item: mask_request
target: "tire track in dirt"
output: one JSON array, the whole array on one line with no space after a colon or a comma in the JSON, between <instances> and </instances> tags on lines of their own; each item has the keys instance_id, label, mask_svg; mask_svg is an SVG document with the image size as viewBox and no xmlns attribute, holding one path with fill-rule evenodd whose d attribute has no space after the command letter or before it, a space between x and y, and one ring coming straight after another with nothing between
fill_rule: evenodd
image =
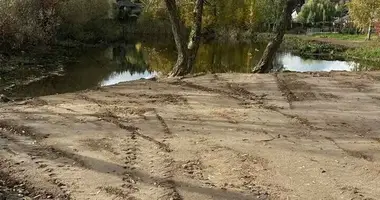
<instances>
[{"instance_id":1,"label":"tire track in dirt","mask_svg":"<svg viewBox=\"0 0 380 200\"><path fill-rule=\"evenodd\" d=\"M118 120L116 116L112 115L111 115L98 114L94 116L101 117L105 121L111 123L115 125L121 129L128 131L130 133L131 133L133 139L137 137L137 136L142 138L153 143L159 147L161 149L166 152L170 152L172 151L170 147L166 144L162 142L158 141L153 138L146 135L142 134L138 127L137 127L130 125L125 125Z\"/></svg>"},{"instance_id":2,"label":"tire track in dirt","mask_svg":"<svg viewBox=\"0 0 380 200\"><path fill-rule=\"evenodd\" d=\"M53 173L57 170L61 174L71 170L71 166L97 171L102 167L100 166L91 166L92 161L89 157L89 163L86 162L88 158L76 154L75 152L71 152L51 146L40 145L39 143L35 142L36 147L34 147L27 152L31 158L38 167L36 168L43 170L43 173L48 173L49 178L49 182L53 183L63 190L63 192L67 193L67 185L58 178L57 173ZM127 149L124 150L126 156L124 170L121 178L124 183L121 188L110 186L96 188L112 195L114 195L124 199L133 199L132 194L138 190L134 185L136 183L130 171L133 171L136 157L136 147L135 134L130 134L132 141L124 139ZM23 126L19 127L3 123L1 124L13 130L18 131L19 135L27 136L31 135L38 139L44 138L33 132L30 128ZM51 164L50 160L55 160L65 158L64 164L59 164L55 166ZM129 130L134 133L134 127L123 126L123 128ZM106 113L109 115L116 118L112 113ZM115 175L119 175L115 170ZM81 186L87 186L85 184Z\"/></svg>"},{"instance_id":3,"label":"tire track in dirt","mask_svg":"<svg viewBox=\"0 0 380 200\"><path fill-rule=\"evenodd\" d=\"M276 74L275 72L274 76L276 80L277 84L277 85L279 89L286 98L290 109L294 109L293 103L294 99L297 99L297 96L288 88L286 83L285 80L281 79L280 78L277 72Z\"/></svg>"},{"instance_id":4,"label":"tire track in dirt","mask_svg":"<svg viewBox=\"0 0 380 200\"><path fill-rule=\"evenodd\" d=\"M96 166L92 164L93 160L84 156L75 154L75 153L55 147L42 145L36 142L32 145L25 145L24 142L31 143L33 142L24 141L23 139L22 143L16 140L17 144L21 145L19 149L26 152L30 161L28 168L34 168L44 176L48 177L47 181L57 186L63 194L71 195L70 189L77 194L81 191L88 190L87 195L96 195L95 193L91 193L88 191L103 191L106 193L125 199L133 199L132 195L137 189L130 183L134 183L127 172L123 172L121 180L125 182L121 187L124 189L112 186L103 186L101 181L100 183L88 184L85 177L88 177L87 171L90 171L106 173L105 171L98 171L103 167L102 164ZM129 170L133 169L132 164L134 163L129 164L126 160L126 165L124 169ZM119 176L120 170L114 172L109 171L107 172L117 176ZM73 177L68 176L66 179L63 174L72 174L73 172L77 175ZM133 154L131 155L127 153L129 160L133 160ZM80 178L81 181L72 181L76 178ZM17 160L22 160L22 158L18 158Z\"/></svg>"},{"instance_id":5,"label":"tire track in dirt","mask_svg":"<svg viewBox=\"0 0 380 200\"><path fill-rule=\"evenodd\" d=\"M279 107L266 105L265 100L266 94L261 95L257 95L253 93L252 93L245 89L240 87L236 84L227 83L227 87L231 90L232 90L234 94L244 99L252 100L258 102L261 106L259 107L266 109L274 111L286 117L286 118L293 119L297 120L297 122L306 127L312 130L318 130L318 128L314 126L306 119L294 114L288 114L284 112L281 111ZM297 98L293 92L287 87L284 81L285 80L279 79L278 74L275 74L276 80L278 84L278 86L285 96L287 97L290 108L292 109L293 105L292 106L293 99Z\"/></svg>"},{"instance_id":6,"label":"tire track in dirt","mask_svg":"<svg viewBox=\"0 0 380 200\"><path fill-rule=\"evenodd\" d=\"M366 160L370 162L373 162L374 160L372 156L364 154L364 153L359 151L355 151L344 148L337 143L333 138L329 137L325 137L325 139L332 142L336 147L344 152L348 155L353 157Z\"/></svg>"},{"instance_id":7,"label":"tire track in dirt","mask_svg":"<svg viewBox=\"0 0 380 200\"><path fill-rule=\"evenodd\" d=\"M133 134L131 134L130 138L124 139L123 142L127 148L123 149L123 151L125 158L125 163L124 169L125 167L125 171L123 174L123 179L122 177L123 183L121 187L122 187L124 191L127 191L127 194L124 194L124 198L129 197L128 199L135 199L130 197L130 195L135 193L139 191L138 187L136 185L137 179L134 174L135 166L137 162L136 160L137 158L138 147L139 145L136 136Z\"/></svg>"},{"instance_id":8,"label":"tire track in dirt","mask_svg":"<svg viewBox=\"0 0 380 200\"><path fill-rule=\"evenodd\" d=\"M160 142L152 138L141 133L138 127L130 125L125 125L120 121L116 115L106 109L106 113L96 115L101 118L105 121L111 123L115 125L121 129L125 130L131 133L131 139L133 140L133 144L128 144L132 146L126 150L126 171L123 176L123 180L125 183L122 187L130 190L137 193L139 189L135 186L139 181L139 180L144 178L136 176L134 172L136 168L132 165L143 163L146 155L152 155L153 152L147 153L145 147L137 151L137 146L143 146L144 141L150 142L156 144L164 153L164 155L154 154L159 160L163 160L159 163L155 164L155 166L164 166L164 168L158 167L160 172L163 172L163 175L160 179L153 182L149 179L150 180L141 180L153 184L157 184L165 190L163 195L158 199L163 199L182 200L182 198L179 194L176 188L175 182L171 179L173 175L172 167L173 160L168 153L173 152L168 145L162 142ZM156 117L158 121L163 128L163 131L166 136L171 136L172 133L164 119L158 112L157 110L153 109ZM88 97L84 97L85 100L93 102L104 109L105 102L94 100ZM143 139L143 141L139 141L138 137ZM152 174L152 176L156 176L156 174ZM149 147L149 144L144 145ZM142 154L141 155L137 157L138 154Z\"/></svg>"},{"instance_id":9,"label":"tire track in dirt","mask_svg":"<svg viewBox=\"0 0 380 200\"><path fill-rule=\"evenodd\" d=\"M137 175L138 180L140 187L142 190L140 194L142 199L146 199L148 198L153 199L166 200L170 199L177 200L183 200L177 189L177 185L173 179L175 175L174 172L176 166L174 164L175 162L169 153L153 148L148 148L150 144L149 142L140 138L137 138L138 142L141 146L146 148L141 148L138 152L138 163L140 171Z\"/></svg>"},{"instance_id":10,"label":"tire track in dirt","mask_svg":"<svg viewBox=\"0 0 380 200\"><path fill-rule=\"evenodd\" d=\"M257 185L257 175L260 171L268 169L268 161L263 158L250 155L231 148L227 146L217 144L209 141L207 144L207 148L203 151L198 162L198 164L202 165L201 172L205 180L200 179L204 183L210 187L228 191L238 191L250 194L252 195L252 199L270 199L270 196L263 187ZM219 166L221 162L225 165L223 167ZM204 173L209 175L206 179Z\"/></svg>"},{"instance_id":11,"label":"tire track in dirt","mask_svg":"<svg viewBox=\"0 0 380 200\"><path fill-rule=\"evenodd\" d=\"M64 193L56 189L51 186L40 187L35 184L31 181L25 175L21 175L25 169L21 169L22 163L14 162L12 160L0 158L0 199L21 199L29 199L44 200L48 199L65 200L69 200L71 199L70 195ZM27 167L35 167L29 165Z\"/></svg>"},{"instance_id":12,"label":"tire track in dirt","mask_svg":"<svg viewBox=\"0 0 380 200\"><path fill-rule=\"evenodd\" d=\"M185 81L177 81L175 82L171 82L170 84L174 85L178 85L210 93L213 93L217 94L231 98L240 102L240 105L246 106L249 105L263 104L263 102L266 96L265 94L261 95L258 95L250 92L245 89L240 87L236 84L227 83L226 86L229 91L224 90L215 88L212 88L200 85ZM254 101L252 102L247 102L247 100L250 101Z\"/></svg>"},{"instance_id":13,"label":"tire track in dirt","mask_svg":"<svg viewBox=\"0 0 380 200\"><path fill-rule=\"evenodd\" d=\"M54 167L50 161L62 156L71 161L67 163L75 163L74 159L71 160L70 158L60 154L48 148L41 146L37 141L33 143L33 139L28 136L22 135L24 133L13 132L15 129L11 130L4 129L0 131L2 139L7 141L7 148L12 155L9 159L16 160L22 160L22 163L28 163L28 168L33 168L40 172L46 179L46 181L56 186L60 191L60 195L65 199L71 199L69 187L63 181L58 178L54 172ZM18 150L22 150L29 157L21 157L20 153L19 153L9 147L12 146ZM12 132L11 134L16 134L19 136L11 135L5 132ZM17 162L13 166L20 166L21 164ZM22 140L19 138L23 136ZM30 143L27 145L24 143ZM58 167L62 167L59 164Z\"/></svg>"},{"instance_id":14,"label":"tire track in dirt","mask_svg":"<svg viewBox=\"0 0 380 200\"><path fill-rule=\"evenodd\" d=\"M131 133L131 137L132 143L130 148L126 149L126 171L123 176L123 180L125 183L122 187L129 190L134 193L138 193L139 189L135 186L142 178L143 180L141 181L153 184L157 184L165 190L164 194L158 199L163 199L182 200L182 198L179 194L176 188L175 182L171 179L173 175L172 166L173 160L169 154L172 150L167 144L158 141L153 138L146 135L142 134L140 129L138 127L131 125L124 125L120 120L115 114L103 106L108 104L107 103L82 95L81 97L87 101L95 103L100 107L106 110L106 113L97 114L96 116L101 117L103 120ZM164 171L163 176L158 180L153 182L149 177L149 179L142 177L138 177L135 172L136 172L136 167L133 166L136 164L141 164L141 162L144 162L146 156L151 154L143 152L148 150L146 148L142 148L137 151L138 146L149 146L149 144L144 145L142 144L146 142L153 143L158 146L164 155L158 155L156 152L156 157L163 161L154 166L163 166L165 168L159 167L160 171ZM163 128L163 131L166 136L170 136L172 135L171 131L162 116L154 109L155 115L158 121ZM140 142L139 138L144 139Z\"/></svg>"},{"instance_id":15,"label":"tire track in dirt","mask_svg":"<svg viewBox=\"0 0 380 200\"><path fill-rule=\"evenodd\" d=\"M164 132L166 135L171 136L172 134L172 133L163 117L160 115L159 114L157 110L155 108L155 114L157 119L160 123L162 126L164 130Z\"/></svg>"},{"instance_id":16,"label":"tire track in dirt","mask_svg":"<svg viewBox=\"0 0 380 200\"><path fill-rule=\"evenodd\" d=\"M211 88L200 85L195 84L190 82L184 81L175 81L177 82L172 82L168 84L183 86L184 87L185 87L202 91L211 93L215 93L217 94L226 96L236 100L239 100L240 102L240 98L237 97L231 93L226 91L214 88Z\"/></svg>"},{"instance_id":17,"label":"tire track in dirt","mask_svg":"<svg viewBox=\"0 0 380 200\"><path fill-rule=\"evenodd\" d=\"M138 136L153 143L158 146L163 150L167 152L171 152L172 151L168 145L162 142L158 141L153 138L146 135L142 134L138 128L132 125L125 125L121 123L117 116L112 112L103 106L107 105L107 102L95 99L89 97L84 95L80 95L81 98L89 102L95 103L96 104L100 107L104 109L105 109L105 113L96 114L93 116L100 117L104 120L115 125L120 128L125 130L131 133L133 138L134 137Z\"/></svg>"}]
</instances>

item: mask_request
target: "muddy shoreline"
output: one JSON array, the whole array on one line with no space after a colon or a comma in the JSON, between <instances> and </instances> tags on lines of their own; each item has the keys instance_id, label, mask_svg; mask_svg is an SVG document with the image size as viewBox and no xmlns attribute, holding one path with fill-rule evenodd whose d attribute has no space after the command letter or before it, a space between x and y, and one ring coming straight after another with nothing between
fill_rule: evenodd
<instances>
[{"instance_id":1,"label":"muddy shoreline","mask_svg":"<svg viewBox=\"0 0 380 200\"><path fill-rule=\"evenodd\" d=\"M0 52L0 93L10 97L17 96L19 95L13 93L14 88L22 87L41 80L54 76L62 76L64 66L70 64L77 62L76 58L88 49L94 47L94 45L85 45L80 43L70 42L63 43L60 43L56 45L47 46L31 47L27 49L8 52Z\"/></svg>"}]
</instances>

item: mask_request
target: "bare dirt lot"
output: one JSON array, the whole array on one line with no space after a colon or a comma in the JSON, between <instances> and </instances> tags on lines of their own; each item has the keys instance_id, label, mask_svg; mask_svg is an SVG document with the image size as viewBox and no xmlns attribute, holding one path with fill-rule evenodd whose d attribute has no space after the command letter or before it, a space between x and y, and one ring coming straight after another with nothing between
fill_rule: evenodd
<instances>
[{"instance_id":1,"label":"bare dirt lot","mask_svg":"<svg viewBox=\"0 0 380 200\"><path fill-rule=\"evenodd\" d=\"M361 73L334 72L330 73L293 73L256 75L252 74L214 74L182 79L168 79L156 81L142 80L82 92L42 97L28 101L0 104L0 193L4 199L70 199L109 200L113 199L170 200L211 200L286 199L350 199L359 200L380 199L380 73L373 72Z\"/></svg>"}]
</instances>

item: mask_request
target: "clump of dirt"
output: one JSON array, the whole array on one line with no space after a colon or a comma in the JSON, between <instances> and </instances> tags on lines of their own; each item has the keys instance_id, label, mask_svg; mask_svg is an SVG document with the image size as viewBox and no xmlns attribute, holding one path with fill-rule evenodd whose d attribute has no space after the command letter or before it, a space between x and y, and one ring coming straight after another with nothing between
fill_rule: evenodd
<instances>
[{"instance_id":1,"label":"clump of dirt","mask_svg":"<svg viewBox=\"0 0 380 200\"><path fill-rule=\"evenodd\" d=\"M8 175L3 172L0 171L0 199L9 200L22 200L26 198L32 199L31 198L31 192L26 189L25 187L25 183L21 183L15 180L9 178Z\"/></svg>"},{"instance_id":2,"label":"clump of dirt","mask_svg":"<svg viewBox=\"0 0 380 200\"><path fill-rule=\"evenodd\" d=\"M331 93L318 93L318 95L325 99L340 99L342 98L338 96Z\"/></svg>"},{"instance_id":3,"label":"clump of dirt","mask_svg":"<svg viewBox=\"0 0 380 200\"><path fill-rule=\"evenodd\" d=\"M187 99L186 99L183 97L178 95L168 94L158 94L156 95L146 95L149 99L148 102L151 103L163 103L180 104L187 104Z\"/></svg>"},{"instance_id":4,"label":"clump of dirt","mask_svg":"<svg viewBox=\"0 0 380 200\"><path fill-rule=\"evenodd\" d=\"M182 163L181 167L186 175L191 178L196 178L200 180L204 180L205 178L202 172L202 164L200 160L188 160L190 161L186 161L183 165Z\"/></svg>"},{"instance_id":5,"label":"clump of dirt","mask_svg":"<svg viewBox=\"0 0 380 200\"><path fill-rule=\"evenodd\" d=\"M121 189L116 187L106 186L107 187L103 187L99 189L103 190L109 194L114 195L118 197L120 197L127 200L136 200L136 198L135 198L128 193L127 193Z\"/></svg>"}]
</instances>

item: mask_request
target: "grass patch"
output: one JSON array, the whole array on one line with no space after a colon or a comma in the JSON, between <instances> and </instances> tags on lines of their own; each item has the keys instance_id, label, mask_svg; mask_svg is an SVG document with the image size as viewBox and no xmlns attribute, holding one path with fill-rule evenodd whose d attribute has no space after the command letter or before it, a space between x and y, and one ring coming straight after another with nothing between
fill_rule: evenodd
<instances>
[{"instance_id":1,"label":"grass patch","mask_svg":"<svg viewBox=\"0 0 380 200\"><path fill-rule=\"evenodd\" d=\"M300 55L322 55L333 54L338 55L336 54L341 54L347 50L347 48L339 45L321 42L302 39L303 38L291 37L287 36L289 37L285 37L285 39L282 45L282 48L284 48Z\"/></svg>"},{"instance_id":2,"label":"grass patch","mask_svg":"<svg viewBox=\"0 0 380 200\"><path fill-rule=\"evenodd\" d=\"M364 47L358 48L350 49L346 51L346 57L363 60L374 61L380 62L380 47L376 47L362 46Z\"/></svg>"},{"instance_id":3,"label":"grass patch","mask_svg":"<svg viewBox=\"0 0 380 200\"><path fill-rule=\"evenodd\" d=\"M311 39L296 35L285 35L283 43L281 45L281 50L289 51L296 54L303 56L320 55L329 55L333 54L337 56L341 56L348 48L340 45L323 42L315 41ZM273 35L273 34L264 33L262 34L258 34L255 38L254 42L261 42L265 43L270 41Z\"/></svg>"},{"instance_id":4,"label":"grass patch","mask_svg":"<svg viewBox=\"0 0 380 200\"><path fill-rule=\"evenodd\" d=\"M343 40L366 40L366 37L368 36L361 34L349 34L331 33L317 33L313 35L313 37L320 38L327 38ZM374 40L376 36L374 34Z\"/></svg>"},{"instance_id":5,"label":"grass patch","mask_svg":"<svg viewBox=\"0 0 380 200\"><path fill-rule=\"evenodd\" d=\"M365 35L359 35L337 34L332 33L330 34L321 34L310 37L307 37L299 35L285 35L284 40L281 46L281 49L287 51L303 56L311 56L315 55L322 56L332 56L335 58L345 58L351 60L358 60L376 62L380 62L380 43L376 41L375 36L373 37L375 41L365 42ZM364 43L360 43L360 47L350 47L345 45L334 43L327 41L319 41L315 40L316 37L320 37L325 36L328 38L333 38L337 40L344 40L348 42L361 39ZM262 34L258 34L255 39L256 42L268 42L272 39L272 34L264 33Z\"/></svg>"}]
</instances>

